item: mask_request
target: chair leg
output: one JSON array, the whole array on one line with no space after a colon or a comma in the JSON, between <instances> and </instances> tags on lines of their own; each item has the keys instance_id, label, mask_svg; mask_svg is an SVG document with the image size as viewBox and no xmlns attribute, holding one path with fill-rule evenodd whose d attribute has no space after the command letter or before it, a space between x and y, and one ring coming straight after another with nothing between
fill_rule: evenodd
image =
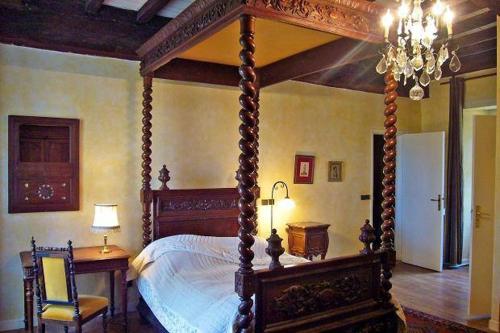
<instances>
[{"instance_id":1,"label":"chair leg","mask_svg":"<svg viewBox=\"0 0 500 333\"><path fill-rule=\"evenodd\" d=\"M68 333L69 329L68 326L64 326L64 332L67 333Z\"/></svg>"},{"instance_id":2,"label":"chair leg","mask_svg":"<svg viewBox=\"0 0 500 333\"><path fill-rule=\"evenodd\" d=\"M103 333L107 333L107 312L105 312L102 314L103 328Z\"/></svg>"},{"instance_id":3,"label":"chair leg","mask_svg":"<svg viewBox=\"0 0 500 333\"><path fill-rule=\"evenodd\" d=\"M80 323L76 325L75 328L75 333L81 333L82 331L82 327Z\"/></svg>"}]
</instances>

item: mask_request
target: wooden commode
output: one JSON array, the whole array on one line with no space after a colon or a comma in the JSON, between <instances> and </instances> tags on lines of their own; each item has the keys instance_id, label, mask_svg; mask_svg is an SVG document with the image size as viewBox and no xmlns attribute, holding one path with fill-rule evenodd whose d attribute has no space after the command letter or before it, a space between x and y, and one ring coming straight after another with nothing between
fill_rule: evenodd
<instances>
[{"instance_id":1,"label":"wooden commode","mask_svg":"<svg viewBox=\"0 0 500 333\"><path fill-rule=\"evenodd\" d=\"M314 222L300 222L298 223L288 223L288 233L289 253L293 255L300 256L312 260L313 256L321 255L321 259L324 260L328 250L329 240L327 228L331 225L327 224Z\"/></svg>"}]
</instances>

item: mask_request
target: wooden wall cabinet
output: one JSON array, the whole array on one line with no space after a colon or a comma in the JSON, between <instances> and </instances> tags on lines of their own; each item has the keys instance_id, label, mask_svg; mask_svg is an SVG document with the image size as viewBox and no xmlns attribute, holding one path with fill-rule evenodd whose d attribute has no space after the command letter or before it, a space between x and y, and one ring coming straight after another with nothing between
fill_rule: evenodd
<instances>
[{"instance_id":1,"label":"wooden wall cabinet","mask_svg":"<svg viewBox=\"0 0 500 333\"><path fill-rule=\"evenodd\" d=\"M9 149L9 196L8 209L10 213L61 211L73 211L79 209L79 119L73 119L20 116L9 116L8 121L9 139L8 143Z\"/></svg>"}]
</instances>

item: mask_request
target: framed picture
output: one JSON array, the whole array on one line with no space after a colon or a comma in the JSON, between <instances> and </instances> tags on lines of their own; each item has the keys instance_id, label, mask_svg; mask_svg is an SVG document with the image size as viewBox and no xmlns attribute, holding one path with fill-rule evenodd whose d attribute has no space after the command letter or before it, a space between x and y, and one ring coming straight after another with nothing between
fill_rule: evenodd
<instances>
[{"instance_id":1,"label":"framed picture","mask_svg":"<svg viewBox=\"0 0 500 333\"><path fill-rule=\"evenodd\" d=\"M343 162L341 161L329 161L328 172L328 181L331 182L341 182L343 179L343 173L342 175L343 169Z\"/></svg>"},{"instance_id":2,"label":"framed picture","mask_svg":"<svg viewBox=\"0 0 500 333\"><path fill-rule=\"evenodd\" d=\"M295 158L294 181L295 184L312 184L314 177L314 164L315 158L314 156L300 155L296 155Z\"/></svg>"}]
</instances>

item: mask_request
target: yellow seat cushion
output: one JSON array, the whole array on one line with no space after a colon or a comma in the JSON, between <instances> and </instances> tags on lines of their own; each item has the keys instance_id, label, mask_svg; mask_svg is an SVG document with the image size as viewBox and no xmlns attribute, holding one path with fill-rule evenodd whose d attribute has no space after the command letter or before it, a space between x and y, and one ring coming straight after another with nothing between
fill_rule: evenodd
<instances>
[{"instance_id":1,"label":"yellow seat cushion","mask_svg":"<svg viewBox=\"0 0 500 333\"><path fill-rule=\"evenodd\" d=\"M104 297L84 295L80 295L78 299L79 301L79 307L81 318L82 320L92 315L108 306L108 299ZM45 319L63 321L73 321L74 311L74 306L70 305L62 305L46 304L43 309L42 318Z\"/></svg>"}]
</instances>

